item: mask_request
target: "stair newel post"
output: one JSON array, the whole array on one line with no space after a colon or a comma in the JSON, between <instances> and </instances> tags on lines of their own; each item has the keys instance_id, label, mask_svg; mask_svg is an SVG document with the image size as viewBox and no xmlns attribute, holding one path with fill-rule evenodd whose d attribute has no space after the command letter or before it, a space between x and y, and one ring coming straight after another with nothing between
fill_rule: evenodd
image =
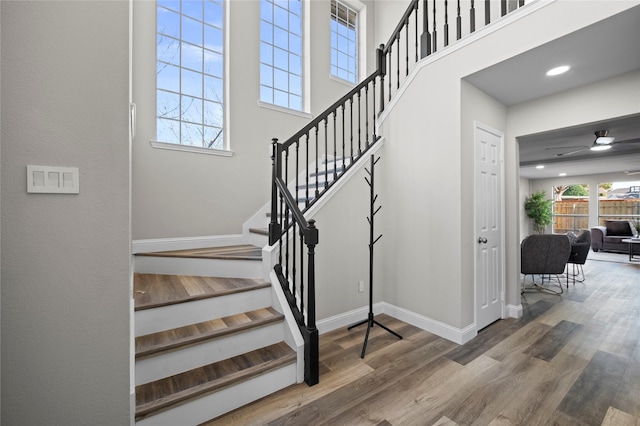
<instances>
[{"instance_id":1,"label":"stair newel post","mask_svg":"<svg viewBox=\"0 0 640 426\"><path fill-rule=\"evenodd\" d=\"M367 325L363 346L360 357L364 358L365 356L370 330L375 324L402 340L402 336L388 328L374 319L373 306L373 282L374 246L383 235L380 235L374 239L374 217L380 211L381 207L375 208L375 203L378 197L374 189L374 171L375 165L381 158L375 159L375 155L371 154L371 170L365 169L371 179L364 177L370 189L370 210L367 219L369 226L369 290L369 310L367 319L359 322L348 327L348 331L366 323Z\"/></svg>"},{"instance_id":2,"label":"stair newel post","mask_svg":"<svg viewBox=\"0 0 640 426\"><path fill-rule=\"evenodd\" d=\"M319 381L319 334L316 325L315 279L315 247L318 242L318 231L315 225L315 221L311 219L308 227L305 232L305 242L308 248L307 283L307 319L308 341L305 347L305 380L308 385L316 385Z\"/></svg>"},{"instance_id":3,"label":"stair newel post","mask_svg":"<svg viewBox=\"0 0 640 426\"><path fill-rule=\"evenodd\" d=\"M423 17L423 31L421 35L421 59L431 54L431 35L429 31L428 14L429 14L428 5L428 0L423 0L423 9L422 13Z\"/></svg>"},{"instance_id":4,"label":"stair newel post","mask_svg":"<svg viewBox=\"0 0 640 426\"><path fill-rule=\"evenodd\" d=\"M281 237L281 228L278 219L278 192L276 182L277 179L281 178L280 149L277 138L272 138L272 183L271 206L271 219L269 225L269 244L272 245Z\"/></svg>"}]
</instances>

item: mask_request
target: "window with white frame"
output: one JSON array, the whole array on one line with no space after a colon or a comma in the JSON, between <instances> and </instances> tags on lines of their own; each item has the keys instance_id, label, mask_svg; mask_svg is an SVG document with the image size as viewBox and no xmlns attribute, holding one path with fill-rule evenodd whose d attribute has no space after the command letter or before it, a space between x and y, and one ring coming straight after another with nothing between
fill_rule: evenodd
<instances>
[{"instance_id":1,"label":"window with white frame","mask_svg":"<svg viewBox=\"0 0 640 426\"><path fill-rule=\"evenodd\" d=\"M282 107L299 111L303 111L303 24L302 20L303 6L302 0L260 0L260 101Z\"/></svg>"},{"instance_id":2,"label":"window with white frame","mask_svg":"<svg viewBox=\"0 0 640 426\"><path fill-rule=\"evenodd\" d=\"M357 26L358 12L339 0L331 0L331 75L348 81L354 83L358 82L358 53Z\"/></svg>"},{"instance_id":3,"label":"window with white frame","mask_svg":"<svg viewBox=\"0 0 640 426\"><path fill-rule=\"evenodd\" d=\"M223 125L224 121L224 6L222 0L158 0L156 4L157 17L156 26L156 112L157 120L156 139L161 142L217 149L225 149Z\"/></svg>"}]
</instances>

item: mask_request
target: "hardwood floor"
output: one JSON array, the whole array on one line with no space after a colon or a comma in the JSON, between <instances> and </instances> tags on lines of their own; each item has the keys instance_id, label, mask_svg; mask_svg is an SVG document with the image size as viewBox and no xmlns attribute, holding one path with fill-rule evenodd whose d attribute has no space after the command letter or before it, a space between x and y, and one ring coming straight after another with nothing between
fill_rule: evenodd
<instances>
[{"instance_id":1,"label":"hardwood floor","mask_svg":"<svg viewBox=\"0 0 640 426\"><path fill-rule=\"evenodd\" d=\"M484 329L468 344L460 346L387 316L378 316L378 320L405 338L400 341L379 327L372 328L365 359L359 357L364 337L364 327L335 330L320 337L321 377L317 386L295 385L212 421L206 425L582 425L640 425L640 261L632 264L588 260L585 266L586 282L573 284L560 296L541 293L527 293L522 296L523 318L501 320Z\"/></svg>"}]
</instances>

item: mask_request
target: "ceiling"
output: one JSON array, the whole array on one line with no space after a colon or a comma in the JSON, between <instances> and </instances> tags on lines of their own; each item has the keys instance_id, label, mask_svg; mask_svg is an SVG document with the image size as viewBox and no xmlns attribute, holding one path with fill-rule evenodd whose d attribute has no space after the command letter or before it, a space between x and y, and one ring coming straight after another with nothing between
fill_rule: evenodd
<instances>
[{"instance_id":1,"label":"ceiling","mask_svg":"<svg viewBox=\"0 0 640 426\"><path fill-rule=\"evenodd\" d=\"M467 81L506 105L510 106L640 69L640 5L585 28L466 77ZM633 171L640 171L640 114L639 114L536 134L518 137L520 157L520 175L532 179L555 177L562 172L568 175L581 175ZM585 150L562 156L555 155L573 151L593 145L596 130L609 130L609 135L616 138L611 150L596 152ZM562 64L571 65L571 70L565 74L551 78L545 75L547 70ZM640 104L640 88L637 93L631 93ZM545 169L535 169L537 164L545 164Z\"/></svg>"}]
</instances>

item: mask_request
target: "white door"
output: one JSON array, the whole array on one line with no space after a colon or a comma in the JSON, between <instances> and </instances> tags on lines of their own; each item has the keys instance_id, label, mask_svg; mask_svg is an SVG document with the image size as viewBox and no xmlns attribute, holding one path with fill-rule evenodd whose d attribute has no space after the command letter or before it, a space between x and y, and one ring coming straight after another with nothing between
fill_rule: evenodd
<instances>
[{"instance_id":1,"label":"white door","mask_svg":"<svg viewBox=\"0 0 640 426\"><path fill-rule=\"evenodd\" d=\"M504 304L504 236L503 213L504 209L503 160L502 152L503 144L503 134L486 126L475 122L474 139L475 167L474 171L475 187L474 195L475 233L472 243L476 245L475 268L475 316L476 330L480 330L503 316Z\"/></svg>"}]
</instances>

